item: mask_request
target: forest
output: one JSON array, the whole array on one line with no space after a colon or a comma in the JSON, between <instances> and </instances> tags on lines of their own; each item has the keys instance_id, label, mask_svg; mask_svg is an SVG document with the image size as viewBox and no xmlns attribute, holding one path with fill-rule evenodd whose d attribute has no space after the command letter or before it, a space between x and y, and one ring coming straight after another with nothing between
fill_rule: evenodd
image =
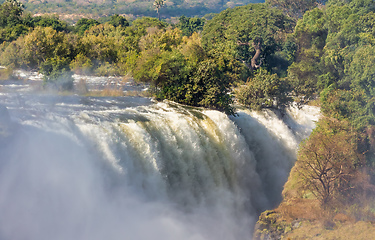
<instances>
[{"instance_id":1,"label":"forest","mask_svg":"<svg viewBox=\"0 0 375 240\"><path fill-rule=\"evenodd\" d=\"M39 71L44 74L45 87L60 90L73 90L72 74L132 76L136 82L150 84L150 93L157 100L167 99L183 104L219 110L231 115L236 115L236 106L245 106L255 110L266 108L284 110L289 104L312 104L321 107L322 116L311 136L301 144L298 154L298 159L284 191L284 198L312 199L328 212L343 213L357 220L375 221L375 202L371 200L375 195L375 75L375 4L373 0L346 0L310 1L268 0L264 3L255 3L223 10L212 18L180 16L175 25L154 17L140 17L132 21L118 14L99 19L81 18L75 25L71 25L54 15L33 16L16 0L7 0L0 6L0 65L6 66L8 70L20 68Z\"/></svg>"}]
</instances>

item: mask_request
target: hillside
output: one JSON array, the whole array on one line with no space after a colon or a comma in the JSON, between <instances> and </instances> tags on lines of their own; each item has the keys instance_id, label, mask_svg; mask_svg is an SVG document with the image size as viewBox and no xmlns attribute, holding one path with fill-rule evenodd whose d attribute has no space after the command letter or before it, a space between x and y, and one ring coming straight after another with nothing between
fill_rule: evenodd
<instances>
[{"instance_id":1,"label":"hillside","mask_svg":"<svg viewBox=\"0 0 375 240\"><path fill-rule=\"evenodd\" d=\"M95 18L116 14L135 16L149 16L156 17L157 15L153 7L153 0L119 0L115 1L111 0L91 0L87 1L79 0L21 0L25 7L25 9L33 14L39 14L52 13L60 15L61 18L75 21L84 16ZM167 0L165 6L160 10L161 18L169 18L178 17L182 15L189 16L202 16L211 13L217 13L227 8L245 5L250 3L265 2L262 0L235 0L231 1L215 0ZM6 0L0 0L1 5Z\"/></svg>"}]
</instances>

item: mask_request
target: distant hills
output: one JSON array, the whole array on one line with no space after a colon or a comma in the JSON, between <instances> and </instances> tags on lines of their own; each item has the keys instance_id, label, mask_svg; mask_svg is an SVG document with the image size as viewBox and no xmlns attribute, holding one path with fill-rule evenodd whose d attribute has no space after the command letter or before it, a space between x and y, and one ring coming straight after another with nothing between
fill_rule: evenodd
<instances>
[{"instance_id":1,"label":"distant hills","mask_svg":"<svg viewBox=\"0 0 375 240\"><path fill-rule=\"evenodd\" d=\"M116 14L127 15L130 17L147 16L156 17L157 15L153 5L154 0L20 0L24 5L26 10L34 14L42 14L51 13L59 15L67 20L76 20L82 17L82 16L96 18ZM160 11L161 18L174 18L183 15L190 17L193 16L203 16L210 13L217 13L227 8L231 8L252 3L264 2L264 0L234 0L230 1L220 0L167 0L164 9L163 7ZM1 4L6 0L0 0Z\"/></svg>"}]
</instances>

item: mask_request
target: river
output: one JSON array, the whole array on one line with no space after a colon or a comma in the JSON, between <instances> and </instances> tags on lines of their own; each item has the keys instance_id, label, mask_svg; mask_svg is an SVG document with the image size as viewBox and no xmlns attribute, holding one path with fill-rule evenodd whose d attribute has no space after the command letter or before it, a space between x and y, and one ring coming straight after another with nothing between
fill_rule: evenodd
<instances>
[{"instance_id":1,"label":"river","mask_svg":"<svg viewBox=\"0 0 375 240\"><path fill-rule=\"evenodd\" d=\"M37 80L0 81L0 239L55 240L61 239L88 240L116 239L208 240L219 239L228 240L251 239L253 228L260 212L276 206L281 200L281 191L295 161L298 144L310 134L319 116L319 108L308 106L298 109L292 106L283 117L278 112L267 110L259 113L239 108L237 117L230 117L218 111L189 107L171 102L154 102L150 99L138 97L88 97L76 95L63 95L33 91L33 85Z\"/></svg>"}]
</instances>

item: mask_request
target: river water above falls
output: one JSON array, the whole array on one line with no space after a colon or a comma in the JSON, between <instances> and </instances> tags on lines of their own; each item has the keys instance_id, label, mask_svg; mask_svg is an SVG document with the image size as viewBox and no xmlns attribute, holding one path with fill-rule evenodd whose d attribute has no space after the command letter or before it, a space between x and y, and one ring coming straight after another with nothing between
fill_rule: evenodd
<instances>
[{"instance_id":1,"label":"river water above falls","mask_svg":"<svg viewBox=\"0 0 375 240\"><path fill-rule=\"evenodd\" d=\"M132 97L106 98L36 94L27 90L27 82L2 82L0 97L0 164L0 239L15 239L40 240L55 239L94 240L111 239L144 240L153 239L172 240L251 239L252 229L260 212L273 207L280 202L282 188L295 161L296 150L300 141L309 135L319 114L318 108L306 107L300 110L292 108L282 118L272 111L257 113L244 109L238 111L238 117L229 117L217 111L192 108L169 102L155 103L145 98Z\"/></svg>"}]
</instances>

